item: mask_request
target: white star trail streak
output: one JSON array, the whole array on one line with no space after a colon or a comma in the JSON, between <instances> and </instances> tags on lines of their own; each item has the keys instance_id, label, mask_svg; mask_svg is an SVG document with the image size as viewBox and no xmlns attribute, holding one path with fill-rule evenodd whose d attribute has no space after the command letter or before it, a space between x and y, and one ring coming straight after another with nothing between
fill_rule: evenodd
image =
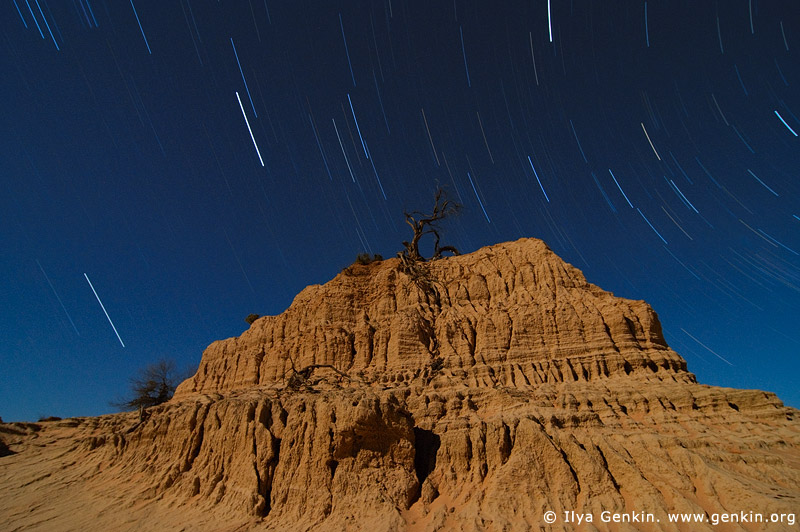
<instances>
[{"instance_id":1,"label":"white star trail streak","mask_svg":"<svg viewBox=\"0 0 800 532\"><path fill-rule=\"evenodd\" d=\"M577 136L572 120L570 118L569 122L574 136L584 161L588 163L588 161L585 154L583 150L580 142Z\"/></svg>"},{"instance_id":2,"label":"white star trail streak","mask_svg":"<svg viewBox=\"0 0 800 532\"><path fill-rule=\"evenodd\" d=\"M337 136L338 141L350 174L353 182L356 182L354 174L342 142L338 129L337 125L336 127L335 119L331 119Z\"/></svg>"},{"instance_id":3,"label":"white star trail streak","mask_svg":"<svg viewBox=\"0 0 800 532\"><path fill-rule=\"evenodd\" d=\"M117 337L123 348L126 347L125 346L117 330L107 312L104 306L86 273L84 275L92 290L101 307Z\"/></svg>"},{"instance_id":4,"label":"white star trail streak","mask_svg":"<svg viewBox=\"0 0 800 532\"><path fill-rule=\"evenodd\" d=\"M730 126L734 131L738 137L751 153L755 154L755 151L745 139L736 127L732 124L730 124Z\"/></svg>"},{"instance_id":5,"label":"white star trail streak","mask_svg":"<svg viewBox=\"0 0 800 532\"><path fill-rule=\"evenodd\" d=\"M549 42L553 42L552 22L551 17L551 7L550 0L548 0L547 9L548 7L548 16L549 38Z\"/></svg>"},{"instance_id":6,"label":"white star trail streak","mask_svg":"<svg viewBox=\"0 0 800 532\"><path fill-rule=\"evenodd\" d=\"M612 178L620 191L631 208L633 208L633 206L617 180L616 179L610 168L609 172L612 177Z\"/></svg>"},{"instance_id":7,"label":"white star trail streak","mask_svg":"<svg viewBox=\"0 0 800 532\"><path fill-rule=\"evenodd\" d=\"M791 253L797 256L800 255L800 254L785 245L773 237L762 230L758 228L758 232L765 236L771 241L781 247L785 249Z\"/></svg>"},{"instance_id":8,"label":"white star trail streak","mask_svg":"<svg viewBox=\"0 0 800 532\"><path fill-rule=\"evenodd\" d=\"M376 92L385 124L387 129L387 133L391 135L391 132L386 114L380 92L376 76L374 70L372 71L374 83L376 90Z\"/></svg>"},{"instance_id":9,"label":"white star trail streak","mask_svg":"<svg viewBox=\"0 0 800 532\"><path fill-rule=\"evenodd\" d=\"M152 51L151 50L147 39L143 29L135 7L133 3L133 0L129 0L132 7L133 11L141 32L145 43L148 50L148 53L152 55Z\"/></svg>"},{"instance_id":10,"label":"white star trail streak","mask_svg":"<svg viewBox=\"0 0 800 532\"><path fill-rule=\"evenodd\" d=\"M716 108L726 125L726 126L730 126L729 122L728 122L726 117L722 111L716 99L715 95L711 92L711 97L713 102L714 102Z\"/></svg>"},{"instance_id":11,"label":"white star trail streak","mask_svg":"<svg viewBox=\"0 0 800 532\"><path fill-rule=\"evenodd\" d=\"M240 72L241 76L251 104L254 114L256 118L258 117L247 83L245 78L234 42L232 36L230 39Z\"/></svg>"},{"instance_id":12,"label":"white star trail streak","mask_svg":"<svg viewBox=\"0 0 800 532\"><path fill-rule=\"evenodd\" d=\"M85 3L93 22L95 26L95 27L99 27L97 21L90 3L89 0L86 0Z\"/></svg>"},{"instance_id":13,"label":"white star trail streak","mask_svg":"<svg viewBox=\"0 0 800 532\"><path fill-rule=\"evenodd\" d=\"M340 26L344 44L346 54L351 75L351 78L353 82L354 87L356 86L356 82L354 76L353 70L346 38L343 23L342 16L339 12L339 18Z\"/></svg>"},{"instance_id":14,"label":"white star trail streak","mask_svg":"<svg viewBox=\"0 0 800 532\"><path fill-rule=\"evenodd\" d=\"M421 113L423 118L426 129L431 146L437 165L437 166L441 166L432 137L430 131L424 111L424 109L421 109Z\"/></svg>"},{"instance_id":15,"label":"white star trail streak","mask_svg":"<svg viewBox=\"0 0 800 532\"><path fill-rule=\"evenodd\" d=\"M387 200L387 197L381 181L376 169L374 162L372 157L368 157L368 161L369 160L371 165L382 194L384 198L384 200ZM365 144L365 149L369 152L368 147L367 149Z\"/></svg>"},{"instance_id":16,"label":"white star trail streak","mask_svg":"<svg viewBox=\"0 0 800 532\"><path fill-rule=\"evenodd\" d=\"M776 115L788 130L796 137L799 135L788 125L788 124L779 113L777 110L774 110L775 115Z\"/></svg>"},{"instance_id":17,"label":"white star trail streak","mask_svg":"<svg viewBox=\"0 0 800 532\"><path fill-rule=\"evenodd\" d=\"M57 299L69 321L78 336L80 335L69 313L63 303L63 302L54 287L48 276L43 268L37 258L36 262L39 268L42 272L50 287L53 293Z\"/></svg>"},{"instance_id":18,"label":"white star trail streak","mask_svg":"<svg viewBox=\"0 0 800 532\"><path fill-rule=\"evenodd\" d=\"M530 48L533 65L536 83L538 87L539 84L538 71L537 71L535 58L532 37L532 32L529 32L529 38Z\"/></svg>"},{"instance_id":19,"label":"white star trail streak","mask_svg":"<svg viewBox=\"0 0 800 532\"><path fill-rule=\"evenodd\" d=\"M778 247L777 245L772 242L765 236L752 227L743 220L739 218L739 222L743 224L746 227L754 234L760 238L774 247Z\"/></svg>"},{"instance_id":20,"label":"white star trail streak","mask_svg":"<svg viewBox=\"0 0 800 532\"><path fill-rule=\"evenodd\" d=\"M362 135L358 121L355 114L351 98L348 92L347 96L352 115L354 119L357 130L366 158L369 159L369 155Z\"/></svg>"},{"instance_id":21,"label":"white star trail streak","mask_svg":"<svg viewBox=\"0 0 800 532\"><path fill-rule=\"evenodd\" d=\"M16 1L17 0L13 0L13 2L21 19L23 23L25 28L28 29L28 26Z\"/></svg>"},{"instance_id":22,"label":"white star trail streak","mask_svg":"<svg viewBox=\"0 0 800 532\"><path fill-rule=\"evenodd\" d=\"M652 224L641 211L638 207L636 209L649 226L664 243L664 244L668 244L668 243L663 237L655 228Z\"/></svg>"},{"instance_id":23,"label":"white star trail streak","mask_svg":"<svg viewBox=\"0 0 800 532\"><path fill-rule=\"evenodd\" d=\"M317 145L321 155L328 175L330 180L332 181L332 177L326 156L321 145L318 133L315 125L313 119L309 113L309 120L311 124L315 137Z\"/></svg>"},{"instance_id":24,"label":"white star trail streak","mask_svg":"<svg viewBox=\"0 0 800 532\"><path fill-rule=\"evenodd\" d=\"M488 143L480 116L480 115L476 110L476 113L481 131L485 145L491 161L493 165L495 162L490 149L488 145Z\"/></svg>"},{"instance_id":25,"label":"white star trail streak","mask_svg":"<svg viewBox=\"0 0 800 532\"><path fill-rule=\"evenodd\" d=\"M60 51L60 49L53 34L49 24L38 2L38 0L36 0L36 4L39 11L51 37L55 46L58 51Z\"/></svg>"},{"instance_id":26,"label":"white star trail streak","mask_svg":"<svg viewBox=\"0 0 800 532\"><path fill-rule=\"evenodd\" d=\"M262 167L266 166L264 163L255 139L244 109L238 92L235 92L236 96L245 121L252 140Z\"/></svg>"},{"instance_id":27,"label":"white star trail streak","mask_svg":"<svg viewBox=\"0 0 800 532\"><path fill-rule=\"evenodd\" d=\"M783 24L783 21L780 21L780 24L781 32L784 44L786 51L789 51L788 42L787 42Z\"/></svg>"},{"instance_id":28,"label":"white star trail streak","mask_svg":"<svg viewBox=\"0 0 800 532\"><path fill-rule=\"evenodd\" d=\"M491 221L477 192L476 188L469 172L467 172L467 175L474 192L475 195L481 207L485 217L486 217L488 223L491 223Z\"/></svg>"},{"instance_id":29,"label":"white star trail streak","mask_svg":"<svg viewBox=\"0 0 800 532\"><path fill-rule=\"evenodd\" d=\"M471 84L465 51L462 27L459 27L460 36L462 51L467 81L468 83L468 87L471 87Z\"/></svg>"},{"instance_id":30,"label":"white star trail streak","mask_svg":"<svg viewBox=\"0 0 800 532\"><path fill-rule=\"evenodd\" d=\"M548 203L550 202L549 198L544 188L533 164L530 156L528 156L528 158L530 165L533 170L534 174L541 189Z\"/></svg>"},{"instance_id":31,"label":"white star trail streak","mask_svg":"<svg viewBox=\"0 0 800 532\"><path fill-rule=\"evenodd\" d=\"M678 227L689 240L694 240L683 228L669 213L662 205L661 207L662 211L666 214L671 221Z\"/></svg>"},{"instance_id":32,"label":"white star trail streak","mask_svg":"<svg viewBox=\"0 0 800 532\"><path fill-rule=\"evenodd\" d=\"M713 354L729 365L733 366L733 364L723 357L717 353L701 342L696 338L686 331L685 329L681 328L681 332L682 331L688 336L700 345Z\"/></svg>"},{"instance_id":33,"label":"white star trail streak","mask_svg":"<svg viewBox=\"0 0 800 532\"><path fill-rule=\"evenodd\" d=\"M616 213L617 211L610 199L604 190L597 177L594 172L591 172L591 175L598 189L599 190L609 206L612 212Z\"/></svg>"},{"instance_id":34,"label":"white star trail streak","mask_svg":"<svg viewBox=\"0 0 800 532\"><path fill-rule=\"evenodd\" d=\"M667 246L663 246L663 249L669 253L678 264L679 264L689 273L695 278L699 281L702 281L700 277L695 274L688 266L681 261L672 253Z\"/></svg>"},{"instance_id":35,"label":"white star trail streak","mask_svg":"<svg viewBox=\"0 0 800 532\"><path fill-rule=\"evenodd\" d=\"M42 39L44 39L45 38L42 31L40 26L36 18L30 5L29 0L26 0L26 4L33 20L36 25L37 29L39 32Z\"/></svg>"},{"instance_id":36,"label":"white star trail streak","mask_svg":"<svg viewBox=\"0 0 800 532\"><path fill-rule=\"evenodd\" d=\"M764 187L777 197L780 197L778 196L780 195L767 185L759 178L749 169L747 169L747 172L753 177Z\"/></svg>"},{"instance_id":37,"label":"white star trail streak","mask_svg":"<svg viewBox=\"0 0 800 532\"><path fill-rule=\"evenodd\" d=\"M734 68L739 82L742 88L745 95L746 96L748 96L748 92L744 84L739 71L738 66L734 64Z\"/></svg>"},{"instance_id":38,"label":"white star trail streak","mask_svg":"<svg viewBox=\"0 0 800 532\"><path fill-rule=\"evenodd\" d=\"M643 123L641 123L641 126L644 132L651 147L660 162L662 160L656 149L653 144L653 143L650 138Z\"/></svg>"},{"instance_id":39,"label":"white star trail streak","mask_svg":"<svg viewBox=\"0 0 800 532\"><path fill-rule=\"evenodd\" d=\"M689 207L697 213L699 214L699 212L683 193L675 183L673 180L669 180L669 182L677 191L682 199L684 200Z\"/></svg>"}]
</instances>

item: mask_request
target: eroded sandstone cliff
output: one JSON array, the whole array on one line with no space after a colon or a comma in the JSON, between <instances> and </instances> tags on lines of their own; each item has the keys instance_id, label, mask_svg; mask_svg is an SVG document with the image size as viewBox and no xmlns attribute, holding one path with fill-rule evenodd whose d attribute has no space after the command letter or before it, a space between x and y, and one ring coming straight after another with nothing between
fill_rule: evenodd
<instances>
[{"instance_id":1,"label":"eroded sandstone cliff","mask_svg":"<svg viewBox=\"0 0 800 532\"><path fill-rule=\"evenodd\" d=\"M181 385L172 401L153 409L144 423L126 414L31 425L0 425L10 455L0 458L0 511L15 530L75 530L80 528L130 530L685 530L791 530L790 524L740 524L719 528L708 524L668 524L667 512L715 513L749 511L787 515L800 509L800 431L796 410L785 407L772 393L701 386L687 370L685 361L665 344L657 316L645 302L620 299L588 283L579 270L563 262L539 240L525 239L426 264L418 272L404 272L396 259L348 268L327 284L307 287L283 314L260 318L240 337L213 343L204 353L196 374ZM602 511L654 513L662 522L635 525L598 522ZM565 511L594 514L592 524L565 523ZM543 522L546 511L556 511L556 524Z\"/></svg>"},{"instance_id":2,"label":"eroded sandstone cliff","mask_svg":"<svg viewBox=\"0 0 800 532\"><path fill-rule=\"evenodd\" d=\"M646 302L621 299L588 283L581 272L556 256L541 240L528 239L488 247L471 254L427 263L422 283L401 271L397 258L367 265L354 265L325 285L308 286L282 315L261 317L242 336L213 343L204 353L198 373L178 389L178 397L193 392L220 392L280 382L290 369L290 358L298 369L313 364L330 364L348 373L362 373L383 383L409 383L428 372L433 358L443 358L442 384L456 380L471 386L524 386L550 382L588 381L628 374L640 379L692 381L684 360L666 346L656 314Z\"/></svg>"}]
</instances>

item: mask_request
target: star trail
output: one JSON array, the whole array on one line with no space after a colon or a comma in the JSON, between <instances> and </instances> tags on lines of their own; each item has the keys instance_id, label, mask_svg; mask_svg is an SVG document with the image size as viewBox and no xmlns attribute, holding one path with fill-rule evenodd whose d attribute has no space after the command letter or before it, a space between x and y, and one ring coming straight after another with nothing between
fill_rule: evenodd
<instances>
[{"instance_id":1,"label":"star trail","mask_svg":"<svg viewBox=\"0 0 800 532\"><path fill-rule=\"evenodd\" d=\"M800 302L800 63L796 54L800 25L794 2L606 2L538 0L491 3L463 0L452 2L204 2L11 0L0 3L2 159L0 206L2 251L0 414L4 420L105 413L137 368L164 357L195 368L203 348L214 340L242 334L248 313L278 314L305 285L327 282L362 251L392 257L409 237L402 212L427 209L439 185L464 206L459 216L448 221L442 238L463 252L522 237L539 237L593 283L622 297L647 300L661 316L664 337L703 383L773 391L791 406L799 406ZM104 295L102 303L85 271Z\"/></svg>"}]
</instances>

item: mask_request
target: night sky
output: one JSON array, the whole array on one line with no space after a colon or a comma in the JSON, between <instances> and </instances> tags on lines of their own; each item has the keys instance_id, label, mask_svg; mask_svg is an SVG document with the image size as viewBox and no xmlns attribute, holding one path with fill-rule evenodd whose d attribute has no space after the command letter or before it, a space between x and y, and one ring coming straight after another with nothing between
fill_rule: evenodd
<instances>
[{"instance_id":1,"label":"night sky","mask_svg":"<svg viewBox=\"0 0 800 532\"><path fill-rule=\"evenodd\" d=\"M0 15L0 415L4 421L110 413L138 368L164 357L193 370L209 342L242 333L248 313L280 314L305 285L329 281L361 251L393 257L410 234L402 210L429 209L439 185L465 207L448 225L444 239L464 252L522 237L539 237L595 284L620 296L648 301L660 315L667 340L703 383L774 391L788 404L800 408L800 138L800 13L795 0L775 1L438 1L315 2L311 1L1 0Z\"/></svg>"}]
</instances>

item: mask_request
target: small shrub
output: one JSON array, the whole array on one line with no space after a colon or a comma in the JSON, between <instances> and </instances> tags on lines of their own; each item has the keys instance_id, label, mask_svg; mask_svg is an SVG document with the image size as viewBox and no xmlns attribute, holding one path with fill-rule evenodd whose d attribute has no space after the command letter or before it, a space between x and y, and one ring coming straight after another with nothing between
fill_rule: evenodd
<instances>
[{"instance_id":1,"label":"small shrub","mask_svg":"<svg viewBox=\"0 0 800 532\"><path fill-rule=\"evenodd\" d=\"M384 260L383 256L379 254L375 254L371 255L367 253L359 253L353 263L343 268L341 272L348 276L359 275L366 275L368 271L356 267L356 265L362 265L360 266L368 265L374 262L379 262Z\"/></svg>"},{"instance_id":2,"label":"small shrub","mask_svg":"<svg viewBox=\"0 0 800 532\"><path fill-rule=\"evenodd\" d=\"M247 325L252 325L252 323L261 317L260 315L250 313L245 319L245 321L249 324Z\"/></svg>"},{"instance_id":3,"label":"small shrub","mask_svg":"<svg viewBox=\"0 0 800 532\"><path fill-rule=\"evenodd\" d=\"M43 422L58 421L62 420L62 418L57 416L49 416L45 417L43 416L38 419L38 422Z\"/></svg>"},{"instance_id":4,"label":"small shrub","mask_svg":"<svg viewBox=\"0 0 800 532\"><path fill-rule=\"evenodd\" d=\"M369 264L373 262L378 262L384 260L380 254L375 254L371 256L367 253L359 253L356 257L355 263L363 265Z\"/></svg>"},{"instance_id":5,"label":"small shrub","mask_svg":"<svg viewBox=\"0 0 800 532\"><path fill-rule=\"evenodd\" d=\"M181 380L175 368L174 362L162 359L139 370L136 376L130 379L130 397L112 404L119 407L145 409L168 401L173 395L177 386Z\"/></svg>"}]
</instances>

